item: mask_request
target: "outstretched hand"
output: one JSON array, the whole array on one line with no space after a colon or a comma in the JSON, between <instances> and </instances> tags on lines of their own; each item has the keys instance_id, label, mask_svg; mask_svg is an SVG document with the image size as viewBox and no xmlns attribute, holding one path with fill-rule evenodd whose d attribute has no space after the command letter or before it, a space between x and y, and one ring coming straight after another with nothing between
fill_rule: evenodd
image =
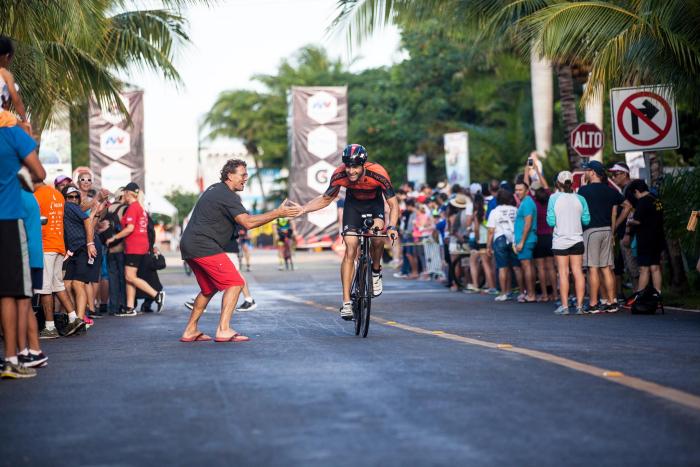
<instances>
[{"instance_id":1,"label":"outstretched hand","mask_svg":"<svg viewBox=\"0 0 700 467\"><path fill-rule=\"evenodd\" d=\"M302 214L303 208L299 204L288 199L285 199L278 209L280 214L279 218L280 217L284 217L293 218L298 216Z\"/></svg>"}]
</instances>

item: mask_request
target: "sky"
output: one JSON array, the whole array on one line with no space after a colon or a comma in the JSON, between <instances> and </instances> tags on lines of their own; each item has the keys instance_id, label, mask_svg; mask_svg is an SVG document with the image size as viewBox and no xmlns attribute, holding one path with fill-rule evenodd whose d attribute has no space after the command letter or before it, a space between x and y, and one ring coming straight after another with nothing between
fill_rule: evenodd
<instances>
[{"instance_id":1,"label":"sky","mask_svg":"<svg viewBox=\"0 0 700 467\"><path fill-rule=\"evenodd\" d=\"M221 0L217 5L208 7L198 6L189 8L186 12L189 23L189 33L192 43L179 50L175 63L181 75L183 84L179 86L165 81L153 73L133 73L127 78L131 83L144 89L145 119L146 190L163 195L176 188L192 191L196 191L197 125L198 119L207 112L221 91L233 89L260 89L259 84L250 81L251 76L258 73L273 74L283 58L289 58L300 48L309 44L323 45L331 56L352 64L351 70L358 71L363 69L390 65L401 60L403 55L399 50L399 32L391 26L377 33L349 54L344 36L328 37L326 30L335 15L336 0Z\"/></svg>"}]
</instances>

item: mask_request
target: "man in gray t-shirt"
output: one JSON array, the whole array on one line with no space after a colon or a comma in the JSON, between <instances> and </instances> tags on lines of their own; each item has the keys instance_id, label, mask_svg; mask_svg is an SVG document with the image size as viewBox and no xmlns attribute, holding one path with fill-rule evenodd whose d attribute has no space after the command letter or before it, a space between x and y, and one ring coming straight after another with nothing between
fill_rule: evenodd
<instances>
[{"instance_id":1,"label":"man in gray t-shirt","mask_svg":"<svg viewBox=\"0 0 700 467\"><path fill-rule=\"evenodd\" d=\"M250 229L263 225L279 217L297 217L301 212L301 208L294 203L286 201L277 208L269 212L251 216L243 206L237 192L242 191L248 179L246 164L243 160L230 159L221 170L221 182L210 186L200 197L196 204L191 218L183 234L180 244L183 259L188 263L194 273L201 290L195 300L189 321L180 340L184 342L204 341L212 339L197 328L198 321L213 295L218 291L223 291L221 315L215 338L215 342L240 342L249 340L247 336L242 336L230 327L230 321L244 281L227 255L224 248L239 227Z\"/></svg>"}]
</instances>

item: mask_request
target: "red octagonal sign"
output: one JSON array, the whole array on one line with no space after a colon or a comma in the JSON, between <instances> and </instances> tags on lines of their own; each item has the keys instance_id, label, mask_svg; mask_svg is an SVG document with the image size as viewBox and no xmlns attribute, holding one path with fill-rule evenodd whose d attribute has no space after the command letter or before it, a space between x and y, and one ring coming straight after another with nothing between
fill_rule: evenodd
<instances>
[{"instance_id":1,"label":"red octagonal sign","mask_svg":"<svg viewBox=\"0 0 700 467\"><path fill-rule=\"evenodd\" d=\"M592 123L580 123L572 132L570 136L570 143L572 148L582 157L590 157L602 149L603 145L604 137L602 130Z\"/></svg>"}]
</instances>

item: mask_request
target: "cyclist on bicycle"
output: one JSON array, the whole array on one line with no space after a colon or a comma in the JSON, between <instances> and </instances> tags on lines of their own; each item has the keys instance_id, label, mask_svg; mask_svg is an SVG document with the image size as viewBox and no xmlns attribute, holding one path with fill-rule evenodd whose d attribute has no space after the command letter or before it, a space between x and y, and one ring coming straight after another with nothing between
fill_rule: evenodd
<instances>
[{"instance_id":1,"label":"cyclist on bicycle","mask_svg":"<svg viewBox=\"0 0 700 467\"><path fill-rule=\"evenodd\" d=\"M285 249L287 240L290 242L289 247L291 250L291 242L293 242L293 232L291 224L288 218L284 217L276 219L276 228L277 240L278 258L279 264L278 269L282 271L285 267L285 260L290 257L285 258Z\"/></svg>"},{"instance_id":2,"label":"cyclist on bicycle","mask_svg":"<svg viewBox=\"0 0 700 467\"><path fill-rule=\"evenodd\" d=\"M373 229L385 230L392 240L397 237L397 224L400 213L399 203L386 170L379 164L367 161L367 151L362 145L350 144L344 148L342 156L343 164L334 171L328 188L324 194L312 200L302 207L302 214L319 210L329 205L338 196L341 187L346 187L346 197L343 214L343 233L355 233L363 229L363 215L371 215L373 222ZM343 303L340 309L340 316L347 321L352 319L351 285L354 273L355 261L358 253L359 239L347 234L344 238L346 248L341 267L341 277L343 292ZM381 268L381 260L385 242L379 238L372 238L371 254L372 258L373 296L379 296L383 291ZM389 225L385 228L384 198L389 206Z\"/></svg>"}]
</instances>

